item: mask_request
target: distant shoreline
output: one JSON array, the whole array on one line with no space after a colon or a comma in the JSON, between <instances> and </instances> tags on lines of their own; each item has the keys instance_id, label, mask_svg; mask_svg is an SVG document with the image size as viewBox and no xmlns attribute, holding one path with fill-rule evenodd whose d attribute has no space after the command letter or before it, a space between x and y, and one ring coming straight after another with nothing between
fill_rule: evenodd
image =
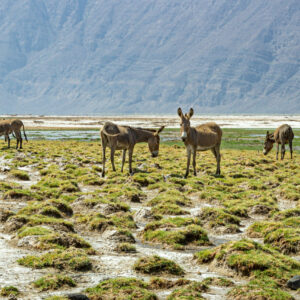
<instances>
[{"instance_id":1,"label":"distant shoreline","mask_svg":"<svg viewBox=\"0 0 300 300\"><path fill-rule=\"evenodd\" d=\"M0 119L5 119L18 118L22 119L26 128L31 129L36 129L40 130L47 129L57 130L62 129L72 129L93 130L98 129L107 121L111 121L123 125L138 127L152 128L156 128L164 125L168 128L179 128L179 117L176 115L164 115L160 116L156 115L140 115L132 116L128 115L124 116L53 116L31 115L1 115ZM190 120L193 126L203 123L213 121L219 124L223 128L255 128L259 129L272 128L276 128L282 124L287 123L294 128L300 128L300 115L249 115L196 115Z\"/></svg>"}]
</instances>

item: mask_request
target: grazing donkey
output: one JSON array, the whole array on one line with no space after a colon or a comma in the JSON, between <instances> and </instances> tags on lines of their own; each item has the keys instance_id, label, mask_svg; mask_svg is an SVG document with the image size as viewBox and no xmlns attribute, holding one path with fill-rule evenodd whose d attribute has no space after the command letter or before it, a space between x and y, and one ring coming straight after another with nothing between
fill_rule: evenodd
<instances>
[{"instance_id":1,"label":"grazing donkey","mask_svg":"<svg viewBox=\"0 0 300 300\"><path fill-rule=\"evenodd\" d=\"M158 157L160 139L159 134L164 128L164 126L157 130L129 127L131 126L120 126L115 124L111 122L106 122L100 131L100 134L102 142L103 160L103 164L102 177L106 176L105 175L105 159L106 145L111 149L111 163L114 172L115 170L114 159L114 155L116 150L123 150L122 164L121 171L122 173L125 162L126 152L128 149L129 155L129 173L133 175L132 168L132 160L133 150L136 143L144 142L148 142L149 149L153 157Z\"/></svg>"},{"instance_id":2,"label":"grazing donkey","mask_svg":"<svg viewBox=\"0 0 300 300\"><path fill-rule=\"evenodd\" d=\"M10 139L9 135L11 132L11 130L10 121L5 120L1 120L0 123L0 136L3 135L5 136L5 141L8 141L8 148L10 148Z\"/></svg>"},{"instance_id":3,"label":"grazing donkey","mask_svg":"<svg viewBox=\"0 0 300 300\"><path fill-rule=\"evenodd\" d=\"M219 175L220 173L220 162L221 158L220 151L220 147L222 135L222 131L216 123L212 122L207 123L194 127L190 127L190 119L193 115L194 112L192 108L190 110L188 114L183 115L181 108L178 108L178 114L181 119L181 125L180 123L181 133L181 137L186 147L187 151L187 166L186 173L184 177L188 178L191 155L193 152L193 163L194 175L197 176L196 167L196 151L205 151L210 149L216 158L217 164L216 174Z\"/></svg>"},{"instance_id":4,"label":"grazing donkey","mask_svg":"<svg viewBox=\"0 0 300 300\"><path fill-rule=\"evenodd\" d=\"M18 119L14 119L12 120L6 120L0 121L0 135L5 135L5 141L8 141L8 148L10 148L10 139L9 134L11 134L11 133L16 137L17 141L16 149L18 149L18 145L21 150L22 148L22 140L21 129L23 126L23 131L26 141L28 141L25 131L24 125L22 121ZM20 143L20 147L19 145Z\"/></svg>"},{"instance_id":5,"label":"grazing donkey","mask_svg":"<svg viewBox=\"0 0 300 300\"><path fill-rule=\"evenodd\" d=\"M277 149L276 158L278 161L279 145L280 143L281 145L281 160L283 160L285 155L285 144L289 143L291 158L292 160L292 152L293 154L292 145L292 141L294 137L294 134L292 129L288 124L284 124L279 127L275 130L275 132L270 134L268 130L266 136L265 140L264 149L263 151L264 155L267 155L273 147L273 143L277 143Z\"/></svg>"}]
</instances>

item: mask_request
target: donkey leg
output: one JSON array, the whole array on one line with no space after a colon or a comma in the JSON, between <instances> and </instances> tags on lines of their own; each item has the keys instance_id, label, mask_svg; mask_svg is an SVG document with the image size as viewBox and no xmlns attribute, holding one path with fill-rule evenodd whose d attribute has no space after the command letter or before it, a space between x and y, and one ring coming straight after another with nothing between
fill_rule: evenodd
<instances>
[{"instance_id":1,"label":"donkey leg","mask_svg":"<svg viewBox=\"0 0 300 300\"><path fill-rule=\"evenodd\" d=\"M16 148L17 150L20 144L20 148L21 150L22 143L21 142L22 138L20 132L21 131L14 131L16 139L17 139L17 143Z\"/></svg>"},{"instance_id":2,"label":"donkey leg","mask_svg":"<svg viewBox=\"0 0 300 300\"><path fill-rule=\"evenodd\" d=\"M18 149L22 149L22 140L23 140L21 136L20 137L20 148Z\"/></svg>"},{"instance_id":3,"label":"donkey leg","mask_svg":"<svg viewBox=\"0 0 300 300\"><path fill-rule=\"evenodd\" d=\"M105 145L102 141L102 177L106 176L105 175L105 163L106 159L105 155L106 151L106 143Z\"/></svg>"},{"instance_id":4,"label":"donkey leg","mask_svg":"<svg viewBox=\"0 0 300 300\"><path fill-rule=\"evenodd\" d=\"M293 154L292 156L293 152L292 145L292 140L290 140L289 142L290 154L292 160L293 156Z\"/></svg>"},{"instance_id":5,"label":"donkey leg","mask_svg":"<svg viewBox=\"0 0 300 300\"><path fill-rule=\"evenodd\" d=\"M187 178L189 173L190 162L191 156L191 151L190 147L187 147L187 164L186 173L184 177L185 178Z\"/></svg>"},{"instance_id":6,"label":"donkey leg","mask_svg":"<svg viewBox=\"0 0 300 300\"><path fill-rule=\"evenodd\" d=\"M211 150L216 160L217 164L216 174L218 174L218 160L217 153L215 147L213 148L211 148Z\"/></svg>"},{"instance_id":7,"label":"donkey leg","mask_svg":"<svg viewBox=\"0 0 300 300\"><path fill-rule=\"evenodd\" d=\"M220 163L221 157L220 152L220 148L221 147L217 146L211 149L216 159L217 164L216 175L220 175Z\"/></svg>"},{"instance_id":8,"label":"donkey leg","mask_svg":"<svg viewBox=\"0 0 300 300\"><path fill-rule=\"evenodd\" d=\"M283 160L285 155L285 145L286 144L282 143L281 148L281 160Z\"/></svg>"},{"instance_id":9,"label":"donkey leg","mask_svg":"<svg viewBox=\"0 0 300 300\"><path fill-rule=\"evenodd\" d=\"M221 156L220 151L220 147L221 146L217 147L216 151L217 157L217 175L220 175L221 174L220 169Z\"/></svg>"},{"instance_id":10,"label":"donkey leg","mask_svg":"<svg viewBox=\"0 0 300 300\"><path fill-rule=\"evenodd\" d=\"M196 165L196 148L193 148L193 164L194 176L197 176Z\"/></svg>"},{"instance_id":11,"label":"donkey leg","mask_svg":"<svg viewBox=\"0 0 300 300\"><path fill-rule=\"evenodd\" d=\"M123 150L122 164L121 168L121 172L123 172L124 162L125 164L126 153L126 149Z\"/></svg>"},{"instance_id":12,"label":"donkey leg","mask_svg":"<svg viewBox=\"0 0 300 300\"><path fill-rule=\"evenodd\" d=\"M113 171L116 171L114 161L115 147L112 146L111 149L111 153L110 157Z\"/></svg>"},{"instance_id":13,"label":"donkey leg","mask_svg":"<svg viewBox=\"0 0 300 300\"><path fill-rule=\"evenodd\" d=\"M129 149L129 171L130 175L133 175L132 166L132 160L133 152L133 148L131 149Z\"/></svg>"},{"instance_id":14,"label":"donkey leg","mask_svg":"<svg viewBox=\"0 0 300 300\"><path fill-rule=\"evenodd\" d=\"M9 135L6 135L5 138L5 140L9 141L8 142L8 148L10 148L10 139Z\"/></svg>"},{"instance_id":15,"label":"donkey leg","mask_svg":"<svg viewBox=\"0 0 300 300\"><path fill-rule=\"evenodd\" d=\"M279 143L277 143L277 149L276 156L276 160L278 160L279 147Z\"/></svg>"}]
</instances>

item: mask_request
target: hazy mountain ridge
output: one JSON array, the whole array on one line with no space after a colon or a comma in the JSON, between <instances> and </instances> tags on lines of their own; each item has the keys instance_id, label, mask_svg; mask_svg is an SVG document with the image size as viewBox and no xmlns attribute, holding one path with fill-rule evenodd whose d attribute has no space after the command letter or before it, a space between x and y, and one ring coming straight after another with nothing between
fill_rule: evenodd
<instances>
[{"instance_id":1,"label":"hazy mountain ridge","mask_svg":"<svg viewBox=\"0 0 300 300\"><path fill-rule=\"evenodd\" d=\"M174 113L178 105L185 107L193 106L200 113L236 113L240 112L257 113L300 113L300 75L299 71L300 57L300 2L296 0L281 1L277 0L260 1L256 0L224 1L162 0L158 1L142 0L105 1L77 0L31 0L17 1L3 0L0 4L0 100L3 113L82 114L93 113Z\"/></svg>"}]
</instances>

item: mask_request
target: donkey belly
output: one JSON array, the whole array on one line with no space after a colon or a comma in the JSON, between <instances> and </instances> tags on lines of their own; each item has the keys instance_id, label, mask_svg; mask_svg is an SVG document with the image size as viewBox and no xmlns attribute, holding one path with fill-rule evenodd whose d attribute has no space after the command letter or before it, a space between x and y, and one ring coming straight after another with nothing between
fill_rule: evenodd
<instances>
[{"instance_id":1,"label":"donkey belly","mask_svg":"<svg viewBox=\"0 0 300 300\"><path fill-rule=\"evenodd\" d=\"M210 149L213 147L201 146L197 146L197 151L205 151Z\"/></svg>"},{"instance_id":2,"label":"donkey belly","mask_svg":"<svg viewBox=\"0 0 300 300\"><path fill-rule=\"evenodd\" d=\"M128 149L128 144L119 143L118 141L116 150L121 150Z\"/></svg>"}]
</instances>

